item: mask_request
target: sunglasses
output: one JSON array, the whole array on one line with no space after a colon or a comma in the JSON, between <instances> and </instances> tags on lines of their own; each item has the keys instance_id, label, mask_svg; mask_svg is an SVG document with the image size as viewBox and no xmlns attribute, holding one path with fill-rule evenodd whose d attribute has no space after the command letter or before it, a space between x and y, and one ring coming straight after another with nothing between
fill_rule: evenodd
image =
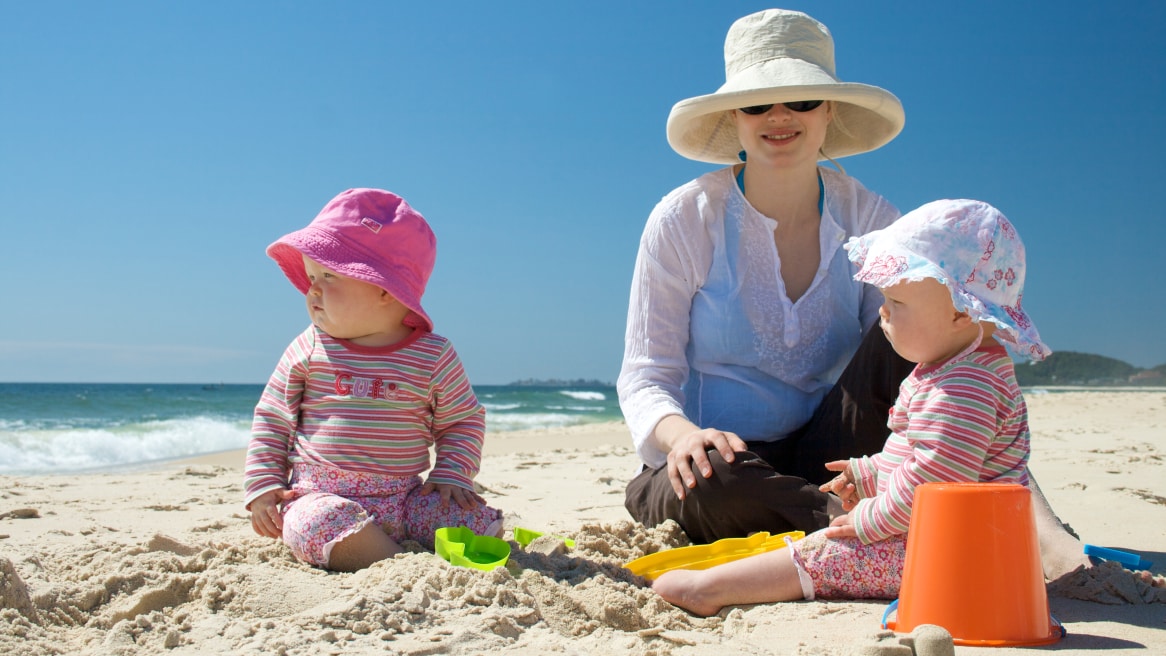
<instances>
[{"instance_id":1,"label":"sunglasses","mask_svg":"<svg viewBox=\"0 0 1166 656\"><path fill-rule=\"evenodd\" d=\"M808 100L804 101L795 101L782 103L786 108L799 113L812 111L823 104L824 100ZM774 104L765 104L740 108L741 112L751 115L759 115L764 114L774 107Z\"/></svg>"}]
</instances>

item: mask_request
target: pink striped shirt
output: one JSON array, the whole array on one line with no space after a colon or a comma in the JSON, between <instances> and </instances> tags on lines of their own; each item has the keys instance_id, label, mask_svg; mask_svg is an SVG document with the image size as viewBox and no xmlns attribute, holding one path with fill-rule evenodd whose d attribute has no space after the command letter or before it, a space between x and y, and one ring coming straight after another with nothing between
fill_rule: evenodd
<instances>
[{"instance_id":1,"label":"pink striped shirt","mask_svg":"<svg viewBox=\"0 0 1166 656\"><path fill-rule=\"evenodd\" d=\"M479 470L485 423L485 410L478 401L453 347L445 337L419 330L402 342L387 347L369 348L333 338L311 325L287 347L256 406L245 468L245 504L270 490L287 488L290 465L297 463L326 465L346 470L394 476L418 475L429 469L430 446L435 448L435 463L427 480L472 489L472 480Z\"/></svg>"},{"instance_id":2,"label":"pink striped shirt","mask_svg":"<svg viewBox=\"0 0 1166 656\"><path fill-rule=\"evenodd\" d=\"M859 538L867 544L908 531L915 486L927 482L992 482L1028 484L1027 465L1030 438L1026 406L1016 381L1012 360L1000 344L991 339L967 356L926 368L919 366L904 381L888 422L892 432L880 454L850 460L860 500L851 514Z\"/></svg>"}]
</instances>

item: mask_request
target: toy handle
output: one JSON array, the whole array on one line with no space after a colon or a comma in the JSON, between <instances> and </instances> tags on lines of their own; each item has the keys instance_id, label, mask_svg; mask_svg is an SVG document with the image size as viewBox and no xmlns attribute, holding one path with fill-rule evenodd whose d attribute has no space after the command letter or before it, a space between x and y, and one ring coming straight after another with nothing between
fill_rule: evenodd
<instances>
[{"instance_id":1,"label":"toy handle","mask_svg":"<svg viewBox=\"0 0 1166 656\"><path fill-rule=\"evenodd\" d=\"M882 628L894 630L895 626L895 623L888 623L887 619L890 614L896 611L899 603L899 599L896 599L890 603L883 613L881 624Z\"/></svg>"}]
</instances>

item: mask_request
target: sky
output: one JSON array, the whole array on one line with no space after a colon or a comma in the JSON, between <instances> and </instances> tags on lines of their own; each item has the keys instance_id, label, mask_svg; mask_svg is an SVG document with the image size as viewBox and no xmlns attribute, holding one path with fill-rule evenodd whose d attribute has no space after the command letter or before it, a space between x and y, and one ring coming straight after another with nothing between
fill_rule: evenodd
<instances>
[{"instance_id":1,"label":"sky","mask_svg":"<svg viewBox=\"0 0 1166 656\"><path fill-rule=\"evenodd\" d=\"M0 382L265 382L286 344L309 324L302 299L263 251L273 240L308 223L330 198L349 187L380 187L400 194L428 219L438 238L438 259L423 302L439 333L452 339L474 384L503 384L525 378L616 379L620 364L630 282L640 233L650 210L668 191L716 167L677 156L666 143L665 120L674 102L715 91L724 81L723 40L732 21L771 4L745 1L335 2L85 2L0 0L0 361ZM908 119L900 137L877 151L840 160L845 170L905 212L934 198L975 198L994 204L1015 223L1028 250L1025 307L1051 349L1102 354L1144 368L1166 363L1166 296L1160 286L1166 228L1160 203L1166 171L1166 2L1023 2L992 0L961 2L785 2L825 23L834 35L838 77L886 88L901 99Z\"/></svg>"}]
</instances>

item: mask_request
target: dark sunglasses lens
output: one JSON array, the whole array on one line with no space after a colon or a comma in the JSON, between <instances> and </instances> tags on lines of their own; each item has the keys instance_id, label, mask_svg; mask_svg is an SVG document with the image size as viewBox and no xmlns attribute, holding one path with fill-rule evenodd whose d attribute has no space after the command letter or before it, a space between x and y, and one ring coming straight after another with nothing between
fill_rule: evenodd
<instances>
[{"instance_id":1,"label":"dark sunglasses lens","mask_svg":"<svg viewBox=\"0 0 1166 656\"><path fill-rule=\"evenodd\" d=\"M797 112L806 112L811 111L823 104L824 100L807 100L782 103L790 110Z\"/></svg>"},{"instance_id":2,"label":"dark sunglasses lens","mask_svg":"<svg viewBox=\"0 0 1166 656\"><path fill-rule=\"evenodd\" d=\"M758 105L740 108L741 112L751 115L759 115L768 112L773 106L773 104L767 104L765 105Z\"/></svg>"}]
</instances>

